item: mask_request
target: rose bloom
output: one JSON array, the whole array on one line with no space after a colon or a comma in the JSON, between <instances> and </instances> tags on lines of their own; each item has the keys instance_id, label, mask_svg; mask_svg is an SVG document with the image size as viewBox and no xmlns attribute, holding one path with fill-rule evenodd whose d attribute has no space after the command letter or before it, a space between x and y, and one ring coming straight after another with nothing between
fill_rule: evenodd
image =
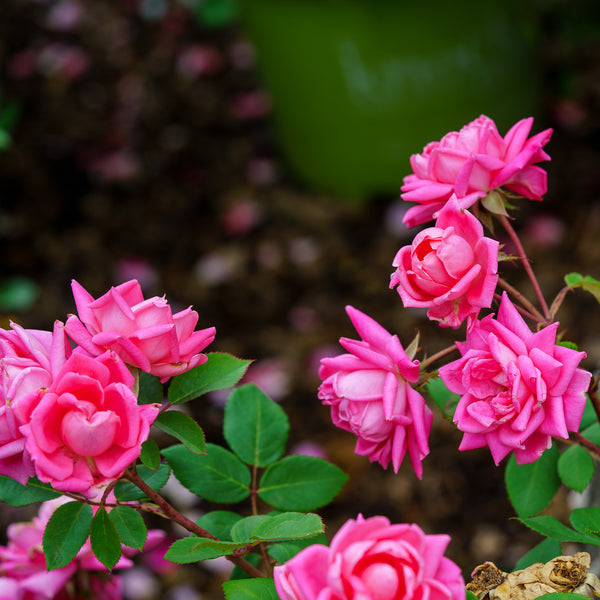
<instances>
[{"instance_id":1,"label":"rose bloom","mask_svg":"<svg viewBox=\"0 0 600 600\"><path fill-rule=\"evenodd\" d=\"M533 124L533 117L523 119L514 125L502 139L494 122L488 117L482 115L456 132L449 132L438 142L430 142L420 154L412 155L410 160L413 173L404 178L401 197L407 201L419 203L407 211L404 221L409 228L431 220L454 193L462 208L467 208L496 188L501 187L533 200L541 200L547 189L547 176L545 171L534 164L551 158L542 148L550 139L553 130L547 129L527 139Z\"/></svg>"},{"instance_id":2,"label":"rose bloom","mask_svg":"<svg viewBox=\"0 0 600 600\"><path fill-rule=\"evenodd\" d=\"M11 324L12 330L0 329L0 474L8 476L23 484L34 474L34 468L20 427L29 421L31 413L39 401L45 389L51 385L53 374L53 360L64 361L71 351L62 323L56 322L54 332L24 329L15 323Z\"/></svg>"},{"instance_id":3,"label":"rose bloom","mask_svg":"<svg viewBox=\"0 0 600 600\"><path fill-rule=\"evenodd\" d=\"M405 307L428 307L428 319L439 321L441 326L457 328L467 317L471 328L481 308L487 308L491 306L497 282L498 242L484 236L482 224L467 211L459 208L458 204L453 198L441 210L435 225L418 233L411 246L405 246L399 250L393 262L396 271L391 275L390 288L398 286L397 290Z\"/></svg>"},{"instance_id":4,"label":"rose bloom","mask_svg":"<svg viewBox=\"0 0 600 600\"><path fill-rule=\"evenodd\" d=\"M62 504L71 500L65 496L42 503L38 515L29 522L13 523L7 527L7 546L0 546L0 572L4 575L0 579L0 600L66 600L92 598L99 600L122 600L121 579L109 573L93 554L89 537L70 564L48 572L42 545L44 531L49 520L55 510ZM124 569L133 566L131 559L122 555L113 569ZM164 537L164 532L151 529L148 533L154 542ZM79 593L75 597L71 581L76 580ZM110 495L109 501L114 501L114 495ZM127 548L128 553L133 549ZM77 576L84 573L84 577Z\"/></svg>"},{"instance_id":5,"label":"rose bloom","mask_svg":"<svg viewBox=\"0 0 600 600\"><path fill-rule=\"evenodd\" d=\"M443 555L451 538L446 535L426 535L416 524L391 524L386 517L378 516L364 519L360 514L356 520L348 520L332 539L330 547L319 544L308 546L284 564L274 568L275 587L281 600L462 600L466 598L465 585L459 566Z\"/></svg>"},{"instance_id":6,"label":"rose bloom","mask_svg":"<svg viewBox=\"0 0 600 600\"><path fill-rule=\"evenodd\" d=\"M108 349L113 350L126 363L160 377L162 382L205 362L208 358L200 352L215 338L215 327L194 331L198 318L198 313L189 308L174 314L165 298L153 297L145 301L139 284L135 279L112 288L96 301L76 280L71 283L79 316L71 315L65 325L67 334L92 356L98 356Z\"/></svg>"},{"instance_id":7,"label":"rose bloom","mask_svg":"<svg viewBox=\"0 0 600 600\"><path fill-rule=\"evenodd\" d=\"M453 418L458 428L464 433L459 449L465 450L489 446L496 465L513 450L518 464L535 462L552 443L552 436L568 439L570 431L577 431L582 417L591 374L577 367L586 354L555 344L558 322L554 323L535 333L531 331L505 293L500 304L497 320L490 315L481 320L467 335L466 342L456 344L463 357L440 368L438 373L450 391L462 395Z\"/></svg>"},{"instance_id":8,"label":"rose bloom","mask_svg":"<svg viewBox=\"0 0 600 600\"><path fill-rule=\"evenodd\" d=\"M349 305L346 310L362 340L340 338L340 343L349 353L330 358L322 358L318 376L322 379L318 395L324 405L330 405L332 421L335 425L358 436L355 451L358 455L368 456L371 462L377 461L385 468L391 462L396 473L407 451L418 478L422 476L422 459L429 453L428 440L432 419L432 412L426 405L423 398L409 383L416 382L419 376L419 362L410 360L396 335L392 335L370 317Z\"/></svg>"},{"instance_id":9,"label":"rose bloom","mask_svg":"<svg viewBox=\"0 0 600 600\"><path fill-rule=\"evenodd\" d=\"M160 408L158 404L139 405L133 391L134 377L115 353L108 351L94 359L76 350L63 365L31 414L30 422L20 428L27 439L27 448L33 460L38 478L59 490L85 493L92 486L121 477L127 466L137 459L141 451L141 445L148 437L150 425L156 417Z\"/></svg>"}]
</instances>

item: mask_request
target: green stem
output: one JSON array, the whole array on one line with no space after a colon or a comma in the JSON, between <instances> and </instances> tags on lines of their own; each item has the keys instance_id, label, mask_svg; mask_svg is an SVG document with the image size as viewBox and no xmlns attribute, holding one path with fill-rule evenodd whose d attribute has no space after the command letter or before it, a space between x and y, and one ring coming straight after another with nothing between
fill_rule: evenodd
<instances>
[{"instance_id":1,"label":"green stem","mask_svg":"<svg viewBox=\"0 0 600 600\"><path fill-rule=\"evenodd\" d=\"M218 541L218 538L186 517L178 511L144 481L137 473L135 466L131 466L125 472L124 477L134 484L148 496L161 510L165 517L177 523L193 534ZM242 557L238 556L225 556L228 560L243 570L252 577L265 577L265 575Z\"/></svg>"}]
</instances>

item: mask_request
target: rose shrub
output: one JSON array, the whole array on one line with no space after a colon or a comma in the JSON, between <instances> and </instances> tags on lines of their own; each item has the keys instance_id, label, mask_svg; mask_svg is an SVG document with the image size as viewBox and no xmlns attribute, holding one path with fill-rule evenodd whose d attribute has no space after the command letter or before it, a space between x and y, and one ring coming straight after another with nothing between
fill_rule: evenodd
<instances>
[{"instance_id":1,"label":"rose shrub","mask_svg":"<svg viewBox=\"0 0 600 600\"><path fill-rule=\"evenodd\" d=\"M523 119L514 125L502 139L494 122L483 114L457 132L449 132L441 140L428 143L421 154L412 155L410 160L413 173L404 178L402 198L406 201L419 203L407 211L403 221L410 227L430 221L454 193L457 197L461 208L467 208L496 188L502 187L530 199L541 200L547 189L547 176L545 171L533 163L551 159L542 148L550 139L553 130L547 129L527 139L533 124L533 118Z\"/></svg>"},{"instance_id":2,"label":"rose shrub","mask_svg":"<svg viewBox=\"0 0 600 600\"><path fill-rule=\"evenodd\" d=\"M136 396L132 390L134 379L124 363L110 350L94 359L76 350L65 362L31 414L29 422L20 428L27 438L27 448L34 462L36 473L39 479L63 491L86 492L91 486L119 478L129 464L139 456L142 444L148 437L150 426L158 414L160 406L156 404L138 405Z\"/></svg>"},{"instance_id":3,"label":"rose shrub","mask_svg":"<svg viewBox=\"0 0 600 600\"><path fill-rule=\"evenodd\" d=\"M275 586L281 600L464 600L466 596L464 583L459 566L443 555L451 538L445 535L427 535L415 524L391 524L387 517L377 516L365 519L360 514L357 519L347 521L332 539L330 547L314 544L301 551L283 565L274 567Z\"/></svg>"},{"instance_id":4,"label":"rose shrub","mask_svg":"<svg viewBox=\"0 0 600 600\"><path fill-rule=\"evenodd\" d=\"M155 297L145 300L139 283L133 279L110 289L107 293L95 300L79 283L73 280L72 288L79 316L71 315L65 325L66 332L78 345L93 356L97 356L109 349L113 351L126 363L157 376L164 382L169 378L204 363L207 357L200 352L215 338L215 327L193 331L198 321L198 313L189 307L175 314L164 297Z\"/></svg>"},{"instance_id":5,"label":"rose shrub","mask_svg":"<svg viewBox=\"0 0 600 600\"><path fill-rule=\"evenodd\" d=\"M456 343L463 357L441 367L438 373L449 390L461 395L453 417L458 429L464 433L459 449L465 450L488 446L497 465L512 450L519 464L534 462L552 445L552 436L568 439L570 431L577 431L586 404L586 394L592 374L576 367L587 354L556 344L556 333L559 323L555 322L535 333L531 331L509 298L504 293L496 320L491 314L475 324L463 343Z\"/></svg>"},{"instance_id":6,"label":"rose shrub","mask_svg":"<svg viewBox=\"0 0 600 600\"><path fill-rule=\"evenodd\" d=\"M460 209L455 199L451 199L441 210L434 227L427 228L416 235L411 246L400 248L392 264L397 270L391 275L390 287L396 287L405 307L428 307L428 319L439 321L440 325L456 328L467 318L469 328L473 325L481 308L487 308L491 306L498 278L497 271L499 242L483 236L483 228L480 222L466 210Z\"/></svg>"},{"instance_id":7,"label":"rose shrub","mask_svg":"<svg viewBox=\"0 0 600 600\"><path fill-rule=\"evenodd\" d=\"M53 376L53 361L63 362L70 354L71 350L62 323L56 322L54 328L54 332L22 329L18 324L12 324L12 330L0 330L0 474L8 476L23 484L35 473L30 455L25 446L25 439L19 427L28 423L32 412L41 398L44 389L50 387Z\"/></svg>"},{"instance_id":8,"label":"rose shrub","mask_svg":"<svg viewBox=\"0 0 600 600\"><path fill-rule=\"evenodd\" d=\"M330 406L333 424L358 436L355 451L358 455L368 456L371 462L377 461L385 468L391 462L396 473L407 451L416 474L422 476L422 459L429 453L428 440L432 419L432 412L426 405L423 398L410 384L416 382L419 376L419 363L410 359L403 348L397 336L392 335L370 317L348 305L346 311L362 340L340 338L340 343L349 353L322 359L318 375L322 380L318 395L324 405Z\"/></svg>"}]
</instances>

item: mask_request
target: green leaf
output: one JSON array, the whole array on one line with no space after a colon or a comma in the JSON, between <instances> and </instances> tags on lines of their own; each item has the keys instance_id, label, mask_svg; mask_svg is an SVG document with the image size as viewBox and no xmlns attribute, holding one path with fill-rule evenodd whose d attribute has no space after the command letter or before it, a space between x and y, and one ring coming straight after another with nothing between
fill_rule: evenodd
<instances>
[{"instance_id":1,"label":"green leaf","mask_svg":"<svg viewBox=\"0 0 600 600\"><path fill-rule=\"evenodd\" d=\"M584 411L579 427L579 431L582 431L592 424L597 423L597 419L594 407L588 394L586 394L586 403Z\"/></svg>"},{"instance_id":2,"label":"green leaf","mask_svg":"<svg viewBox=\"0 0 600 600\"><path fill-rule=\"evenodd\" d=\"M194 419L182 412L178 411L168 411L160 413L154 423L158 428L179 440L187 448L192 452L198 454L206 454L206 449L204 432Z\"/></svg>"},{"instance_id":3,"label":"green leaf","mask_svg":"<svg viewBox=\"0 0 600 600\"><path fill-rule=\"evenodd\" d=\"M163 400L163 386L158 377L142 371L139 372L139 381L138 404L143 405L156 403L161 404Z\"/></svg>"},{"instance_id":4,"label":"green leaf","mask_svg":"<svg viewBox=\"0 0 600 600\"><path fill-rule=\"evenodd\" d=\"M153 471L144 466L137 467L137 473L153 490L158 491L166 484L170 474L170 470L169 466L165 464L161 464L157 471ZM130 482L119 481L115 487L115 495L118 500L122 502L127 502L135 500L140 500L146 498L145 494L136 486Z\"/></svg>"},{"instance_id":5,"label":"green leaf","mask_svg":"<svg viewBox=\"0 0 600 600\"><path fill-rule=\"evenodd\" d=\"M538 562L545 563L563 554L562 553L561 543L554 539L546 538L523 556L516 564L514 570L519 570L524 569Z\"/></svg>"},{"instance_id":6,"label":"green leaf","mask_svg":"<svg viewBox=\"0 0 600 600\"><path fill-rule=\"evenodd\" d=\"M173 404L184 403L211 391L226 389L235 385L244 375L251 361L239 359L229 354L223 353L207 353L208 359L205 363L175 377L171 381L168 391L168 400Z\"/></svg>"},{"instance_id":7,"label":"green leaf","mask_svg":"<svg viewBox=\"0 0 600 600\"><path fill-rule=\"evenodd\" d=\"M43 548L48 570L52 570L65 566L71 562L89 536L93 515L91 505L75 501L60 505L51 516L46 526L43 537Z\"/></svg>"},{"instance_id":8,"label":"green leaf","mask_svg":"<svg viewBox=\"0 0 600 600\"><path fill-rule=\"evenodd\" d=\"M142 550L147 538L147 529L144 520L140 514L130 506L120 505L110 510L109 515L117 531L122 543L130 547Z\"/></svg>"},{"instance_id":9,"label":"green leaf","mask_svg":"<svg viewBox=\"0 0 600 600\"><path fill-rule=\"evenodd\" d=\"M118 532L113 522L104 507L99 506L92 520L90 539L93 552L97 559L109 570L113 568L121 557L122 548Z\"/></svg>"},{"instance_id":10,"label":"green leaf","mask_svg":"<svg viewBox=\"0 0 600 600\"><path fill-rule=\"evenodd\" d=\"M454 413L457 404L460 398L460 395L450 392L440 377L436 377L429 380L426 384L427 392L431 399L447 418L451 418Z\"/></svg>"},{"instance_id":11,"label":"green leaf","mask_svg":"<svg viewBox=\"0 0 600 600\"><path fill-rule=\"evenodd\" d=\"M190 563L229 555L238 550L254 545L256 543L240 542L242 543L231 542L227 542L194 536L191 536L186 538L175 541L170 547L165 554L165 558L170 561L181 564Z\"/></svg>"},{"instance_id":12,"label":"green leaf","mask_svg":"<svg viewBox=\"0 0 600 600\"><path fill-rule=\"evenodd\" d=\"M547 537L563 542L575 542L585 544L600 545L600 536L596 536L592 534L579 532L571 529L550 515L539 515L521 520L525 525L537 532Z\"/></svg>"},{"instance_id":13,"label":"green leaf","mask_svg":"<svg viewBox=\"0 0 600 600\"><path fill-rule=\"evenodd\" d=\"M233 526L242 518L239 514L229 511L218 510L206 513L198 519L195 523L219 539L225 541L232 541L231 532Z\"/></svg>"},{"instance_id":14,"label":"green leaf","mask_svg":"<svg viewBox=\"0 0 600 600\"><path fill-rule=\"evenodd\" d=\"M32 503L39 502L58 497L62 494L55 491L47 484L43 484L35 478L31 478L26 486L21 484L9 477L0 474L0 501L4 502L12 506L24 506Z\"/></svg>"},{"instance_id":15,"label":"green leaf","mask_svg":"<svg viewBox=\"0 0 600 600\"><path fill-rule=\"evenodd\" d=\"M293 455L284 458L268 467L261 477L258 494L261 499L272 507L282 510L299 511L310 511L328 504L339 492L349 477L336 466L320 458L307 456Z\"/></svg>"},{"instance_id":16,"label":"green leaf","mask_svg":"<svg viewBox=\"0 0 600 600\"><path fill-rule=\"evenodd\" d=\"M251 540L252 532L259 523L270 518L268 515L260 514L262 515L252 515L241 519L231 528L231 537L234 542L247 542Z\"/></svg>"},{"instance_id":17,"label":"green leaf","mask_svg":"<svg viewBox=\"0 0 600 600\"><path fill-rule=\"evenodd\" d=\"M585 276L585 277L578 273L568 273L564 279L568 286L574 288L579 287L591 294L595 297L598 302L600 302L600 281L590 276Z\"/></svg>"},{"instance_id":18,"label":"green leaf","mask_svg":"<svg viewBox=\"0 0 600 600\"><path fill-rule=\"evenodd\" d=\"M235 389L230 395L225 408L224 419L224 437L234 452L246 463L260 467L265 467L279 459L283 455L289 432L289 421L282 408L268 397L255 384L248 384Z\"/></svg>"},{"instance_id":19,"label":"green leaf","mask_svg":"<svg viewBox=\"0 0 600 600\"><path fill-rule=\"evenodd\" d=\"M542 598L549 600L589 600L588 596L581 594L569 592L557 592L553 593L544 594L537 596L536 600Z\"/></svg>"},{"instance_id":20,"label":"green leaf","mask_svg":"<svg viewBox=\"0 0 600 600\"><path fill-rule=\"evenodd\" d=\"M279 600L274 584L274 580L265 578L255 578L251 579L243 579L231 580L223 583L223 587L226 600Z\"/></svg>"},{"instance_id":21,"label":"green leaf","mask_svg":"<svg viewBox=\"0 0 600 600\"><path fill-rule=\"evenodd\" d=\"M582 275L578 273L573 272L568 274L564 275L564 280L567 285L571 287L576 286L583 281L583 277Z\"/></svg>"},{"instance_id":22,"label":"green leaf","mask_svg":"<svg viewBox=\"0 0 600 600\"><path fill-rule=\"evenodd\" d=\"M324 532L323 522L318 515L311 513L286 512L272 516L258 523L254 528L249 539L259 539L262 541L290 541L311 538Z\"/></svg>"},{"instance_id":23,"label":"green leaf","mask_svg":"<svg viewBox=\"0 0 600 600\"><path fill-rule=\"evenodd\" d=\"M560 487L560 480L557 470L557 465L560 454L556 447L552 446L535 462L521 465L517 464L513 453L508 461L505 473L505 482L509 498L517 514L522 517L528 517L544 509L550 502Z\"/></svg>"},{"instance_id":24,"label":"green leaf","mask_svg":"<svg viewBox=\"0 0 600 600\"><path fill-rule=\"evenodd\" d=\"M558 461L558 472L563 483L568 487L578 492L582 492L586 488L590 481L594 472L594 461L588 452L582 447L578 445L574 445L565 450Z\"/></svg>"},{"instance_id":25,"label":"green leaf","mask_svg":"<svg viewBox=\"0 0 600 600\"><path fill-rule=\"evenodd\" d=\"M321 534L317 536L306 540L300 540L292 542L271 543L267 548L267 553L280 564L283 564L292 558L299 552L305 548L313 544L328 545L328 540L326 534Z\"/></svg>"},{"instance_id":26,"label":"green leaf","mask_svg":"<svg viewBox=\"0 0 600 600\"><path fill-rule=\"evenodd\" d=\"M207 444L207 455L198 455L191 452L181 445L175 445L164 450L163 453L178 480L189 490L197 495L210 501L222 503L233 503L238 502L248 497L250 493L251 476L249 470L234 454L219 446L212 444Z\"/></svg>"},{"instance_id":27,"label":"green leaf","mask_svg":"<svg viewBox=\"0 0 600 600\"><path fill-rule=\"evenodd\" d=\"M573 510L569 519L573 527L578 531L584 533L600 533L600 507L581 507Z\"/></svg>"},{"instance_id":28,"label":"green leaf","mask_svg":"<svg viewBox=\"0 0 600 600\"><path fill-rule=\"evenodd\" d=\"M495 190L492 191L486 196L480 200L481 203L490 213L498 215L509 216L506 210L505 201L505 197L500 191Z\"/></svg>"},{"instance_id":29,"label":"green leaf","mask_svg":"<svg viewBox=\"0 0 600 600\"><path fill-rule=\"evenodd\" d=\"M466 600L477 600L477 596L472 592L470 590L466 590Z\"/></svg>"},{"instance_id":30,"label":"green leaf","mask_svg":"<svg viewBox=\"0 0 600 600\"><path fill-rule=\"evenodd\" d=\"M581 435L586 439L592 442L593 444L600 445L600 423L596 421L596 422L591 425L587 427L582 431L581 430Z\"/></svg>"},{"instance_id":31,"label":"green leaf","mask_svg":"<svg viewBox=\"0 0 600 600\"><path fill-rule=\"evenodd\" d=\"M155 441L151 439L148 439L142 443L140 458L141 462L149 469L153 471L157 471L160 465L160 451Z\"/></svg>"}]
</instances>

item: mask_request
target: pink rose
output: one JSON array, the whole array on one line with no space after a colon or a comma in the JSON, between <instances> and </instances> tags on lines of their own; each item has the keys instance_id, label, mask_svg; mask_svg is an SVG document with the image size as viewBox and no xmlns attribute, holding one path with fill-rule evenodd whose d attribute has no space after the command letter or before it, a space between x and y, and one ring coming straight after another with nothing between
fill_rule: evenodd
<instances>
[{"instance_id":1,"label":"pink rose","mask_svg":"<svg viewBox=\"0 0 600 600\"><path fill-rule=\"evenodd\" d=\"M541 149L549 140L553 130L548 129L527 139L533 123L533 118L526 118L515 124L502 139L494 122L486 116L482 115L457 132L449 132L438 142L431 142L425 146L423 153L411 155L411 166L414 173L404 178L402 199L419 204L409 209L404 218L404 222L411 227L431 220L453 193L458 198L461 208L467 208L499 186L533 200L541 200L547 189L546 172L533 164L551 158Z\"/></svg>"},{"instance_id":2,"label":"pink rose","mask_svg":"<svg viewBox=\"0 0 600 600\"><path fill-rule=\"evenodd\" d=\"M21 431L27 438L27 448L33 460L38 478L61 490L75 492L84 492L94 485L119 478L127 467L140 455L142 443L148 438L150 426L158 414L159 404L139 405L133 390L134 379L124 363L112 352L108 351L95 359L75 351L62 367L32 413L29 423L21 427Z\"/></svg>"},{"instance_id":3,"label":"pink rose","mask_svg":"<svg viewBox=\"0 0 600 600\"><path fill-rule=\"evenodd\" d=\"M74 280L71 284L79 316L70 315L65 327L68 335L92 356L98 356L108 349L114 351L126 363L160 377L162 382L205 362L208 358L200 352L215 338L215 327L194 331L199 315L189 307L173 315L170 307L165 298L154 297L144 300L139 282L132 280L112 288L96 300Z\"/></svg>"},{"instance_id":4,"label":"pink rose","mask_svg":"<svg viewBox=\"0 0 600 600\"><path fill-rule=\"evenodd\" d=\"M469 328L473 324L481 308L487 308L491 306L497 282L498 242L484 236L482 224L467 211L461 208L453 198L441 210L435 225L418 233L411 246L401 247L392 264L398 269L391 276L390 287L398 286L398 292L405 307L429 307L427 315L429 319L440 321L440 326L459 327L465 319L469 318Z\"/></svg>"},{"instance_id":5,"label":"pink rose","mask_svg":"<svg viewBox=\"0 0 600 600\"><path fill-rule=\"evenodd\" d=\"M555 344L557 321L533 334L505 293L500 304L497 320L490 315L481 320L467 335L466 342L457 344L463 357L440 368L439 375L451 391L461 395L453 420L464 434L459 449L465 450L488 446L497 465L512 449L519 464L535 462L552 443L552 436L568 439L570 431L577 431L584 410L591 374L577 367L586 354Z\"/></svg>"},{"instance_id":6,"label":"pink rose","mask_svg":"<svg viewBox=\"0 0 600 600\"><path fill-rule=\"evenodd\" d=\"M48 571L42 547L43 534L47 524L54 511L62 504L72 500L66 496L42 503L38 515L29 522L13 523L7 527L7 546L0 546L0 571L4 577L0 579L0 600L4 600L3 591L12 600L70 600L73 596L67 584L76 576L81 593L76 598L96 598L100 600L122 600L120 578L112 576L93 554L89 537L72 561L64 567ZM128 557L122 556L114 567L116 569L130 568L134 564ZM77 577L77 573L85 573L85 578ZM149 535L154 534L158 530L149 530ZM111 496L109 501L114 501L114 496ZM82 584L89 589L81 589Z\"/></svg>"},{"instance_id":7,"label":"pink rose","mask_svg":"<svg viewBox=\"0 0 600 600\"><path fill-rule=\"evenodd\" d=\"M23 484L34 474L34 468L28 451L25 446L25 439L19 428L29 421L31 413L39 401L45 389L51 386L56 360L62 364L71 351L61 322L56 322L53 333L48 331L26 330L16 324L12 324L12 330L0 330L0 474L8 476Z\"/></svg>"},{"instance_id":8,"label":"pink rose","mask_svg":"<svg viewBox=\"0 0 600 600\"><path fill-rule=\"evenodd\" d=\"M348 305L346 310L362 340L340 338L340 343L349 353L330 358L322 358L318 376L322 379L318 395L324 404L330 406L333 424L358 436L355 450L356 454L369 457L371 462L377 461L385 468L392 462L394 472L398 471L407 449L414 469L418 477L422 476L422 459L429 453L428 440L433 414L425 404L423 397L409 384L419 379L419 362L410 360L397 337L391 334L367 315Z\"/></svg>"},{"instance_id":9,"label":"pink rose","mask_svg":"<svg viewBox=\"0 0 600 600\"><path fill-rule=\"evenodd\" d=\"M451 538L446 535L427 535L415 524L391 524L387 517L377 516L365 519L360 514L356 520L348 520L332 539L330 547L318 544L308 546L283 565L274 567L275 586L280 600L465 600L465 584L458 565L443 555Z\"/></svg>"}]
</instances>

